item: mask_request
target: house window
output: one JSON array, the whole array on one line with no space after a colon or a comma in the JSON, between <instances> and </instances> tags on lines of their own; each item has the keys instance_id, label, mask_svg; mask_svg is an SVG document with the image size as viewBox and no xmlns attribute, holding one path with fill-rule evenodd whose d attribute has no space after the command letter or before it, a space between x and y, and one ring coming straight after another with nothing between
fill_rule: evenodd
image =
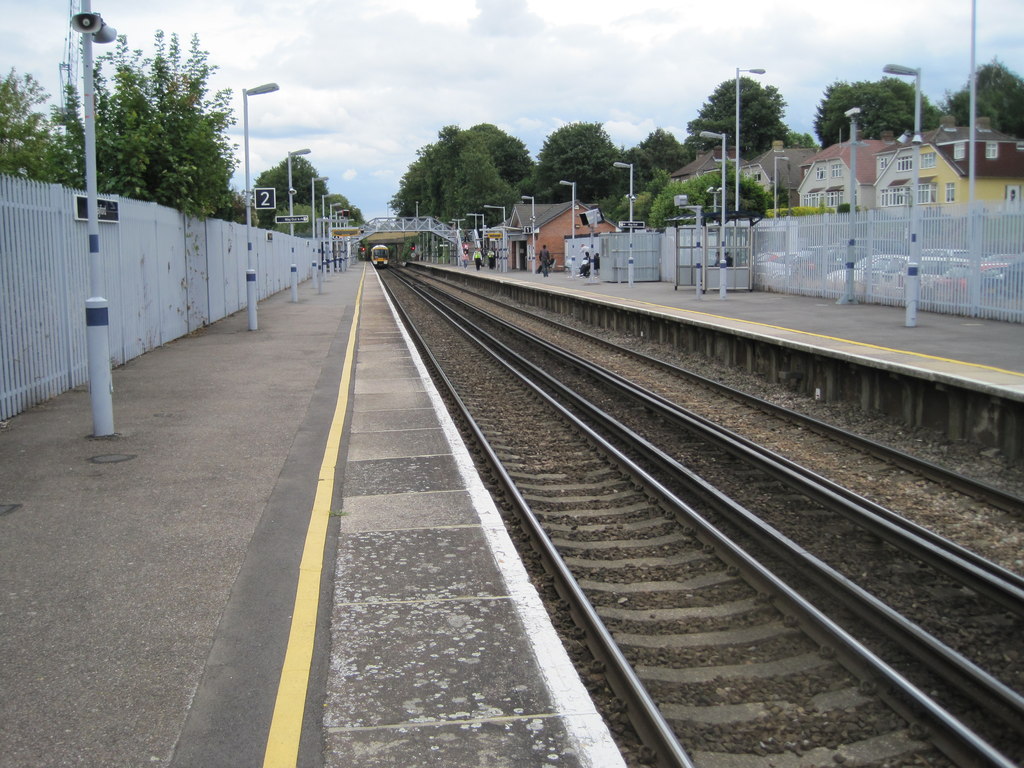
<instances>
[{"instance_id":1,"label":"house window","mask_svg":"<svg viewBox=\"0 0 1024 768\"><path fill-rule=\"evenodd\" d=\"M947 182L945 189L945 203L951 203L955 202L956 198L956 184L953 182Z\"/></svg>"},{"instance_id":2,"label":"house window","mask_svg":"<svg viewBox=\"0 0 1024 768\"><path fill-rule=\"evenodd\" d=\"M966 142L958 142L954 144L954 160L961 160L965 159L966 155Z\"/></svg>"},{"instance_id":3,"label":"house window","mask_svg":"<svg viewBox=\"0 0 1024 768\"><path fill-rule=\"evenodd\" d=\"M998 156L998 142L986 142L985 149L985 155L986 159L996 159Z\"/></svg>"},{"instance_id":4,"label":"house window","mask_svg":"<svg viewBox=\"0 0 1024 768\"><path fill-rule=\"evenodd\" d=\"M932 152L921 154L921 169L930 169L936 167L936 153Z\"/></svg>"},{"instance_id":5,"label":"house window","mask_svg":"<svg viewBox=\"0 0 1024 768\"><path fill-rule=\"evenodd\" d=\"M842 164L838 162L833 162L831 165L831 178L840 178L842 175Z\"/></svg>"},{"instance_id":6,"label":"house window","mask_svg":"<svg viewBox=\"0 0 1024 768\"><path fill-rule=\"evenodd\" d=\"M903 155L905 156L898 157L896 161L896 167L897 171L910 171L913 167L913 157L910 155Z\"/></svg>"},{"instance_id":7,"label":"house window","mask_svg":"<svg viewBox=\"0 0 1024 768\"><path fill-rule=\"evenodd\" d=\"M826 170L824 165L817 165L815 169L815 176L816 180L824 180L826 177Z\"/></svg>"},{"instance_id":8,"label":"house window","mask_svg":"<svg viewBox=\"0 0 1024 768\"><path fill-rule=\"evenodd\" d=\"M878 170L879 174L886 169L889 163L889 156L882 156L878 158Z\"/></svg>"},{"instance_id":9,"label":"house window","mask_svg":"<svg viewBox=\"0 0 1024 768\"><path fill-rule=\"evenodd\" d=\"M937 194L937 185L933 183L918 184L918 189L917 200L918 204L929 204L937 202L936 196Z\"/></svg>"},{"instance_id":10,"label":"house window","mask_svg":"<svg viewBox=\"0 0 1024 768\"><path fill-rule=\"evenodd\" d=\"M838 207L838 205L842 203L843 199L842 191L827 191L826 205L833 208Z\"/></svg>"},{"instance_id":11,"label":"house window","mask_svg":"<svg viewBox=\"0 0 1024 768\"><path fill-rule=\"evenodd\" d=\"M907 187L887 187L882 190L880 202L882 207L891 207L904 205L907 197Z\"/></svg>"}]
</instances>

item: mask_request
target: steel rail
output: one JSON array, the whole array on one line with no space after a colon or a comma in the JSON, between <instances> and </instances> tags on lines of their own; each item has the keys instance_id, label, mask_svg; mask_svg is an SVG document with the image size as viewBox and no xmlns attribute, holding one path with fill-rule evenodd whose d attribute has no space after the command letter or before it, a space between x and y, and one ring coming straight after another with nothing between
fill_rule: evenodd
<instances>
[{"instance_id":1,"label":"steel rail","mask_svg":"<svg viewBox=\"0 0 1024 768\"><path fill-rule=\"evenodd\" d=\"M881 695L910 721L926 720L937 748L964 764L1010 767L1013 763L824 614L740 548L645 470L641 468L548 393L554 390L594 417L598 417L606 428L625 435L631 432L590 403L589 399L563 385L533 363L522 358L506 345L478 328L471 334L464 330L466 322L444 306L437 308L466 337L509 369L599 446L635 475L711 543L719 556L739 569L760 587L784 601L805 630L823 646L831 648L857 676L882 682ZM918 642L928 635L900 617L839 574L829 582L844 588L844 599L856 600L866 617L891 619L875 611L876 607L883 607L898 618L899 635L915 637ZM829 568L771 528L772 543L789 558L798 557L808 566ZM966 665L970 674L975 670L988 677L967 660L949 651L955 657L951 664L956 668ZM990 678L996 689L995 698L1002 698L1009 692L1011 702L1016 694ZM524 373L511 368L507 360L514 360L545 384L539 384ZM756 521L756 517L744 509L746 518ZM634 435L640 445L647 443L642 437ZM940 658L939 665L945 669L946 662ZM436 306L433 299L424 297Z\"/></svg>"}]
</instances>

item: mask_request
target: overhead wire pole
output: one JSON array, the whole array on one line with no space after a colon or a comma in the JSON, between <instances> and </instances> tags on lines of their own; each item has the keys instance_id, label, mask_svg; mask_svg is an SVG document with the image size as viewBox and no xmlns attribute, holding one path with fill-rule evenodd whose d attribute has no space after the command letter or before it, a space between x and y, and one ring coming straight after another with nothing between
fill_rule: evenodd
<instances>
[{"instance_id":1,"label":"overhead wire pole","mask_svg":"<svg viewBox=\"0 0 1024 768\"><path fill-rule=\"evenodd\" d=\"M104 296L104 280L99 233L95 120L96 110L92 43L111 43L116 37L116 30L106 25L99 14L91 13L91 0L82 0L82 12L71 18L71 27L82 34L84 141L85 147L85 176L87 195L87 225L89 252L89 297L86 301L86 335L90 397L94 437L114 435L112 397L112 380L109 347L109 303Z\"/></svg>"}]
</instances>

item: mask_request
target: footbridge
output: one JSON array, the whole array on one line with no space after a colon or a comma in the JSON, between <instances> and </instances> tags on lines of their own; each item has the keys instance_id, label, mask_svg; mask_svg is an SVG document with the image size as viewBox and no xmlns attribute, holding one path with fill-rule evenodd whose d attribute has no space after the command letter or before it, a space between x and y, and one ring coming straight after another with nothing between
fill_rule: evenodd
<instances>
[{"instance_id":1,"label":"footbridge","mask_svg":"<svg viewBox=\"0 0 1024 768\"><path fill-rule=\"evenodd\" d=\"M460 242L460 232L454 227L429 216L418 216L414 217L377 217L360 226L362 231L361 238L366 238L376 235L383 235L392 236L397 240L401 240L410 235L421 233L428 233L433 234L457 246Z\"/></svg>"}]
</instances>

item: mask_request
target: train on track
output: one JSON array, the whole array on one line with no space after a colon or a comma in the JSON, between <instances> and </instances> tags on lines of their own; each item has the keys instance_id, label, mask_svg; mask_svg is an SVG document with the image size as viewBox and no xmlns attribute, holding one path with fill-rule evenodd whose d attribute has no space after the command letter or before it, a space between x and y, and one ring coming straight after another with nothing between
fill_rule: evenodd
<instances>
[{"instance_id":1,"label":"train on track","mask_svg":"<svg viewBox=\"0 0 1024 768\"><path fill-rule=\"evenodd\" d=\"M388 267L390 258L390 250L388 246L379 244L372 247L370 260L375 268L384 268Z\"/></svg>"}]
</instances>

